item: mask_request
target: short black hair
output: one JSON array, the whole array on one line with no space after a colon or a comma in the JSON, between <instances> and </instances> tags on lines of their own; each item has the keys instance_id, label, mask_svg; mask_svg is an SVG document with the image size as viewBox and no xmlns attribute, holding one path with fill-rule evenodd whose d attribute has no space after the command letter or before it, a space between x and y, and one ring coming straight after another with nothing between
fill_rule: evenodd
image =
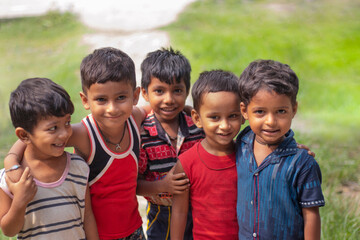
<instances>
[{"instance_id":1,"label":"short black hair","mask_svg":"<svg viewBox=\"0 0 360 240\"><path fill-rule=\"evenodd\" d=\"M141 79L141 87L147 91L152 77L158 78L162 82L169 84L174 83L174 79L178 84L183 80L185 84L187 93L189 92L190 86L190 79L191 67L189 62L187 58L178 50L174 51L171 47L168 49L162 48L156 51L148 53L146 57L143 61L141 65L142 78Z\"/></svg>"},{"instance_id":2,"label":"short black hair","mask_svg":"<svg viewBox=\"0 0 360 240\"><path fill-rule=\"evenodd\" d=\"M258 91L262 89L266 89L270 91L274 91L278 94L283 94L291 98L291 102L294 106L296 103L296 99L299 87L299 81L297 76L290 66L273 60L257 60L250 63L245 69L242 73L239 80L239 88L241 101L247 106Z\"/></svg>"},{"instance_id":3,"label":"short black hair","mask_svg":"<svg viewBox=\"0 0 360 240\"><path fill-rule=\"evenodd\" d=\"M135 66L133 61L127 54L120 50L115 48L109 47L94 50L94 52L85 57L82 61L80 68L82 85L82 89L85 94L92 84L99 83L105 83L109 81L116 82L120 82L125 81L131 84L134 90L136 89L136 81Z\"/></svg>"},{"instance_id":4,"label":"short black hair","mask_svg":"<svg viewBox=\"0 0 360 240\"><path fill-rule=\"evenodd\" d=\"M212 92L219 92L223 91L228 92L232 92L239 95L238 86L238 77L231 72L222 70L214 70L210 71L206 71L202 72L197 80L192 87L192 97L195 111L199 111L200 107L202 103L202 95ZM218 100L221 101L221 99Z\"/></svg>"},{"instance_id":5,"label":"short black hair","mask_svg":"<svg viewBox=\"0 0 360 240\"><path fill-rule=\"evenodd\" d=\"M46 78L30 78L22 81L18 87L11 93L9 104L10 114L12 122L15 128L21 127L30 133L37 124L39 120L52 116L61 117L74 112L74 107L69 95L61 86Z\"/></svg>"}]
</instances>

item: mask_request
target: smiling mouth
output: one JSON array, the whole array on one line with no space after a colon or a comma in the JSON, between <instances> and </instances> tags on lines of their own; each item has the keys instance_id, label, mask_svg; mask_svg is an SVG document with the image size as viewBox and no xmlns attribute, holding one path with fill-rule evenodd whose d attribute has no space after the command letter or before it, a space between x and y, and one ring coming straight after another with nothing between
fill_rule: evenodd
<instances>
[{"instance_id":1,"label":"smiling mouth","mask_svg":"<svg viewBox=\"0 0 360 240\"><path fill-rule=\"evenodd\" d=\"M56 147L65 147L65 144L63 143L61 144L52 144Z\"/></svg>"},{"instance_id":2,"label":"smiling mouth","mask_svg":"<svg viewBox=\"0 0 360 240\"><path fill-rule=\"evenodd\" d=\"M166 112L173 112L177 109L175 108L161 108L161 111Z\"/></svg>"},{"instance_id":3,"label":"smiling mouth","mask_svg":"<svg viewBox=\"0 0 360 240\"><path fill-rule=\"evenodd\" d=\"M230 132L228 133L218 133L218 135L225 137L229 136L233 133Z\"/></svg>"}]
</instances>

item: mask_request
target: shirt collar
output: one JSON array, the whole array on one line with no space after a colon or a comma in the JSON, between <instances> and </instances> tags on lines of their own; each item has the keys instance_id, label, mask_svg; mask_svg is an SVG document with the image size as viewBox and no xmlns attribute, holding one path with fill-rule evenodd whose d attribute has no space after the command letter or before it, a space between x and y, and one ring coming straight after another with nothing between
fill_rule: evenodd
<instances>
[{"instance_id":1,"label":"shirt collar","mask_svg":"<svg viewBox=\"0 0 360 240\"><path fill-rule=\"evenodd\" d=\"M152 110L148 115L147 117L148 123L143 125L143 128L147 131L148 131L150 136L156 136L166 141L167 141L166 133L159 121L156 117L154 112ZM188 116L184 113L186 112L180 112L178 116L179 120L179 129L178 136L179 134L183 137L185 137L189 136L189 127L193 124L192 121L189 121Z\"/></svg>"},{"instance_id":2,"label":"shirt collar","mask_svg":"<svg viewBox=\"0 0 360 240\"><path fill-rule=\"evenodd\" d=\"M280 157L282 157L296 154L297 149L297 145L295 140L294 137L294 133L291 129L285 134L285 138L278 147L278 148L273 151L272 155L272 162L275 163L275 162L279 162ZM255 134L254 133L248 125L238 136L238 142L239 140L242 142L252 151L253 147L253 143L255 138Z\"/></svg>"}]
</instances>

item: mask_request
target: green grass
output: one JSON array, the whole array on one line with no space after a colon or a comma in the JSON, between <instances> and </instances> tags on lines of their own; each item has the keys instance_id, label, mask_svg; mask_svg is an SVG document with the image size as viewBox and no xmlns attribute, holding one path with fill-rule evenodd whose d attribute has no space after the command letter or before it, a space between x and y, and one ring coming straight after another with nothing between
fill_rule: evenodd
<instances>
[{"instance_id":1,"label":"green grass","mask_svg":"<svg viewBox=\"0 0 360 240\"><path fill-rule=\"evenodd\" d=\"M85 114L78 94L81 88L79 76L79 68L81 60L88 52L87 47L81 44L81 37L87 30L76 20L75 16L67 13L61 14L54 12L50 12L46 16L34 18L23 18L11 20L0 20L0 63L0 112L1 116L0 123L0 158L1 160L9 148L16 139L13 127L10 120L8 105L10 93L22 80L32 77L45 77L49 78L63 86L69 93L75 105L76 112L73 116L73 121L79 121ZM0 163L2 167L2 160Z\"/></svg>"},{"instance_id":2,"label":"green grass","mask_svg":"<svg viewBox=\"0 0 360 240\"><path fill-rule=\"evenodd\" d=\"M289 64L300 77L299 109L294 126L298 142L308 145L315 152L322 171L324 192L327 206L321 208L322 226L322 239L357 239L360 231L360 210L354 202L354 198L341 194L344 184L360 182L360 146L360 109L358 105L360 101L360 60L360 5L356 0L336 1L329 0L305 1L277 1L199 0L190 6L179 17L178 21L163 29L170 33L172 46L182 51L189 59L193 68L192 79L193 83L201 71L221 68L232 71L238 75L252 60L270 58ZM0 158L1 160L16 138L10 120L7 106L10 93L23 79L30 77L47 77L62 85L69 92L76 107L72 122L78 122L86 113L83 109L78 94L80 90L79 67L81 60L89 51L81 42L81 35L89 31L70 14L50 13L42 17L11 20L0 20L0 98ZM0 239L9 239L1 236Z\"/></svg>"},{"instance_id":3,"label":"green grass","mask_svg":"<svg viewBox=\"0 0 360 240\"><path fill-rule=\"evenodd\" d=\"M298 142L308 145L314 152L322 170L324 195L326 199L326 206L321 209L323 239L358 239L360 230L360 213L359 202L354 203L354 199L341 193L344 185L351 183L359 184L360 180L359 148L360 136L360 80L360 6L357 1L264 1L205 0L195 2L182 13L177 21L164 29L170 33L173 47L181 50L189 59L193 67L192 79L193 83L201 71L221 68L232 71L239 75L250 62L256 59L273 59L290 65L300 78L299 109L294 126ZM360 192L357 192L358 199L360 199Z\"/></svg>"}]
</instances>

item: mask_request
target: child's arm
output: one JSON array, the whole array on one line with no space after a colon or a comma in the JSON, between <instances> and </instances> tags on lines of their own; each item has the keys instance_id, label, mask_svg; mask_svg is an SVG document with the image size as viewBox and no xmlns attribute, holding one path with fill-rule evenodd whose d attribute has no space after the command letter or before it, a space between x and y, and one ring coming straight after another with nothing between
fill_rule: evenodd
<instances>
[{"instance_id":1,"label":"child's arm","mask_svg":"<svg viewBox=\"0 0 360 240\"><path fill-rule=\"evenodd\" d=\"M310 208L302 208L302 211L304 219L304 239L307 240L320 240L321 232L321 221L319 211L319 207L312 207Z\"/></svg>"},{"instance_id":2,"label":"child's arm","mask_svg":"<svg viewBox=\"0 0 360 240\"><path fill-rule=\"evenodd\" d=\"M173 197L172 213L171 220L170 231L172 240L182 240L184 236L184 233L187 220L189 205L189 191L185 191L180 194L175 194ZM181 161L178 161L175 166L175 172L176 174L181 173L185 174L182 166L180 162Z\"/></svg>"},{"instance_id":3,"label":"child's arm","mask_svg":"<svg viewBox=\"0 0 360 240\"><path fill-rule=\"evenodd\" d=\"M90 143L87 131L82 123L71 124L73 132L67 143L67 147L74 147L77 154L86 160L87 160L89 155L90 149ZM13 166L20 164L20 159L21 159L26 148L26 144L21 141L22 140L17 140L11 148L6 156L4 160L4 168L9 169ZM13 171L6 173L13 182L17 182L22 174L23 170L21 167Z\"/></svg>"},{"instance_id":4,"label":"child's arm","mask_svg":"<svg viewBox=\"0 0 360 240\"><path fill-rule=\"evenodd\" d=\"M23 171L23 169L20 164L23 154L26 148L26 144L21 141L22 140L17 140L11 148L6 156L4 160L4 167L7 171L8 170L14 166L18 165L21 166L14 170L9 171L5 174L14 182L20 181L19 180L22 175Z\"/></svg>"},{"instance_id":5,"label":"child's arm","mask_svg":"<svg viewBox=\"0 0 360 240\"><path fill-rule=\"evenodd\" d=\"M21 176L20 180L16 183L12 182L6 175L5 178L6 182L9 188L12 192L14 196L12 200L3 190L0 190L0 223L1 229L6 236L14 236L19 233L23 226L24 222L24 218L27 205L33 198L36 194L37 188L32 176L31 177L29 168L26 168Z\"/></svg>"},{"instance_id":6,"label":"child's arm","mask_svg":"<svg viewBox=\"0 0 360 240\"><path fill-rule=\"evenodd\" d=\"M84 223L84 227L86 238L86 239L91 240L98 240L99 238L96 222L92 209L91 204L91 200L89 186L87 186L85 198L85 204Z\"/></svg>"},{"instance_id":7,"label":"child's arm","mask_svg":"<svg viewBox=\"0 0 360 240\"><path fill-rule=\"evenodd\" d=\"M66 145L68 147L74 147L76 154L77 154L87 161L90 154L91 148L90 141L87 130L83 123L79 122L71 125L72 129L72 134L68 141Z\"/></svg>"},{"instance_id":8,"label":"child's arm","mask_svg":"<svg viewBox=\"0 0 360 240\"><path fill-rule=\"evenodd\" d=\"M162 180L154 181L147 181L143 179L140 174L139 176L137 184L137 195L148 196L164 192L167 192L171 194L180 194L185 191L189 188L189 181L186 177L184 180L185 174L184 172L180 173L174 174L175 167L173 167Z\"/></svg>"},{"instance_id":9,"label":"child's arm","mask_svg":"<svg viewBox=\"0 0 360 240\"><path fill-rule=\"evenodd\" d=\"M147 115L148 114L150 113L152 109L150 105L145 105L145 106L138 107L140 106L134 106L132 112L132 114L139 128L141 128L140 127L142 123L145 119Z\"/></svg>"}]
</instances>

